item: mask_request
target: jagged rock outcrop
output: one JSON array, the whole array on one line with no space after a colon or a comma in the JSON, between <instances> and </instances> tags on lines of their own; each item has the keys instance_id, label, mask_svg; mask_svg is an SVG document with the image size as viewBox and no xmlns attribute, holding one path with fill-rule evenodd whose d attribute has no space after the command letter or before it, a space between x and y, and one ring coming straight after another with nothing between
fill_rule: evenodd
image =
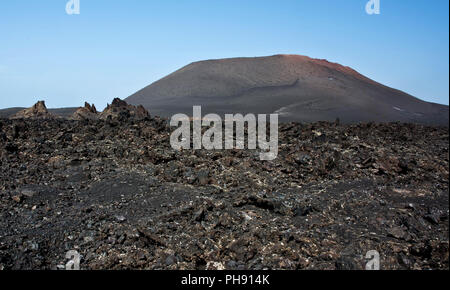
<instances>
[{"instance_id":1,"label":"jagged rock outcrop","mask_svg":"<svg viewBox=\"0 0 450 290\"><path fill-rule=\"evenodd\" d=\"M20 111L11 117L11 119L50 119L55 118L55 116L49 113L46 107L45 102L46 101L38 101L37 103L30 108Z\"/></svg>"},{"instance_id":2,"label":"jagged rock outcrop","mask_svg":"<svg viewBox=\"0 0 450 290\"><path fill-rule=\"evenodd\" d=\"M96 108L94 104L90 105L90 104L86 102L84 107L81 107L77 109L71 117L70 119L75 120L97 120L99 119L99 115Z\"/></svg>"},{"instance_id":3,"label":"jagged rock outcrop","mask_svg":"<svg viewBox=\"0 0 450 290\"><path fill-rule=\"evenodd\" d=\"M80 121L83 120L115 120L119 121L134 120L143 120L150 117L149 113L142 105L136 106L130 105L126 102L116 97L110 105L109 103L103 112L98 112L94 104L85 103L83 107L68 109L64 116L57 113L53 114L49 112L63 109L53 109L49 111L46 107L45 101L40 101L38 102L30 108L26 109L22 109L16 113L11 115L10 119L50 119L61 118Z\"/></svg>"},{"instance_id":4,"label":"jagged rock outcrop","mask_svg":"<svg viewBox=\"0 0 450 290\"><path fill-rule=\"evenodd\" d=\"M107 107L100 115L100 119L105 120L111 119L114 120L124 120L131 119L140 120L150 117L149 113L142 105L136 106L130 105L126 102L118 98L115 98L110 106L109 103Z\"/></svg>"}]
</instances>

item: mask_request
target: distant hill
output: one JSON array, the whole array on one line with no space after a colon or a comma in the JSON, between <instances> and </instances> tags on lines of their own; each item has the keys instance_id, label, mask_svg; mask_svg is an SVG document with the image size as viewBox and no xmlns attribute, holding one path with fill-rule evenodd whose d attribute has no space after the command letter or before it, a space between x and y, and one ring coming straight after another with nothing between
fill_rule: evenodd
<instances>
[{"instance_id":1,"label":"distant hill","mask_svg":"<svg viewBox=\"0 0 450 290\"><path fill-rule=\"evenodd\" d=\"M66 118L70 117L78 108L72 108L67 108L48 109L49 113L50 113L54 115ZM16 107L15 108L11 108L3 109L0 110L0 118L9 118L11 117L20 111L21 111L27 108Z\"/></svg>"},{"instance_id":2,"label":"distant hill","mask_svg":"<svg viewBox=\"0 0 450 290\"><path fill-rule=\"evenodd\" d=\"M142 105L148 109L152 115L168 117L176 113L185 113L192 115L192 105L201 105L204 113L279 113L281 121L334 121L337 117L343 122L365 122L369 121L384 122L396 121L438 125L448 125L448 106L425 102L403 92L380 84L362 75L351 68L323 60L296 55L278 55L267 57L222 59L197 62L188 65L128 97L125 101L134 105Z\"/></svg>"}]
</instances>

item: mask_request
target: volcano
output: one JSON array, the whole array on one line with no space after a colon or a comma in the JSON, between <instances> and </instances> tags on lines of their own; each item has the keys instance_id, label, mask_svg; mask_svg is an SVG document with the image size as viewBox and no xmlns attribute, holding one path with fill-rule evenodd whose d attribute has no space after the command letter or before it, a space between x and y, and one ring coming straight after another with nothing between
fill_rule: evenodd
<instances>
[{"instance_id":1,"label":"volcano","mask_svg":"<svg viewBox=\"0 0 450 290\"><path fill-rule=\"evenodd\" d=\"M156 115L169 117L177 113L191 114L193 105L201 105L203 113L243 113L265 114L278 113L281 121L313 122L339 120L346 123L365 122L393 122L418 123L430 125L449 125L449 111L448 106L426 102L401 91L385 86L366 77L351 68L325 60L296 55L277 55L268 57L240 58L201 61L190 64L137 92L126 99L129 104L142 105Z\"/></svg>"}]
</instances>

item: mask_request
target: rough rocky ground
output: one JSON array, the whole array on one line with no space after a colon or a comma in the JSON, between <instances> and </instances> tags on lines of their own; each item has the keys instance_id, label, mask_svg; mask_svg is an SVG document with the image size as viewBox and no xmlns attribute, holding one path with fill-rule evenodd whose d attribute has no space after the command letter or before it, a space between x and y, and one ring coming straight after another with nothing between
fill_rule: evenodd
<instances>
[{"instance_id":1,"label":"rough rocky ground","mask_svg":"<svg viewBox=\"0 0 450 290\"><path fill-rule=\"evenodd\" d=\"M141 121L125 120L0 120L0 269L64 269L66 251L77 250L82 256L81 269L364 269L365 255L371 249L381 253L381 269L449 269L449 135L448 129L404 124L373 124L341 125L332 123L298 124L280 124L280 155L275 161L260 161L256 151L173 151L169 145L170 130L165 119L147 118Z\"/></svg>"}]
</instances>

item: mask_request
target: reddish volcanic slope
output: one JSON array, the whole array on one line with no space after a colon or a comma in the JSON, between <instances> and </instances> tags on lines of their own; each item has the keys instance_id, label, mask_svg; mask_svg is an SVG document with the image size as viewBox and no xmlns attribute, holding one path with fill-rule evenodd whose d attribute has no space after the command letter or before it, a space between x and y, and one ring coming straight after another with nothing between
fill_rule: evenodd
<instances>
[{"instance_id":1,"label":"reddish volcanic slope","mask_svg":"<svg viewBox=\"0 0 450 290\"><path fill-rule=\"evenodd\" d=\"M337 118L344 122L366 122L370 121L383 122L397 121L439 125L448 125L448 106L425 102L403 92L390 88L371 80L348 67L322 60L296 55L277 55L268 57L221 59L195 62L177 71L130 96L126 101L134 105L142 104L153 114L169 117L176 113L192 114L192 105L201 105L204 113L279 113L282 121L299 121L303 122L324 121L333 121Z\"/></svg>"}]
</instances>

